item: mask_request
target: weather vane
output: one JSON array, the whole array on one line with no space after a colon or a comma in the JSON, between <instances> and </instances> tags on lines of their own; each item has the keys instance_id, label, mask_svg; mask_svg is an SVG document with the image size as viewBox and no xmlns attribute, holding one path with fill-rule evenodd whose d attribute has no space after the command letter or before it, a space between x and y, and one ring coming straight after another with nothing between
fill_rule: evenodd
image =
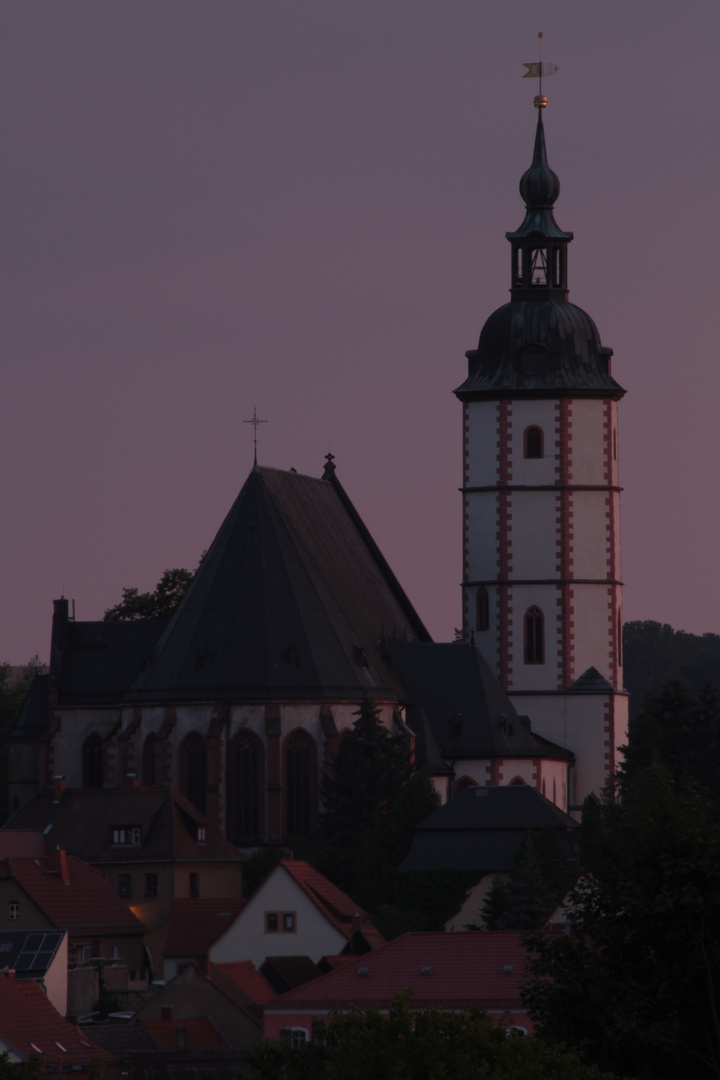
<instances>
[{"instance_id":1,"label":"weather vane","mask_svg":"<svg viewBox=\"0 0 720 1080\"><path fill-rule=\"evenodd\" d=\"M254 450L254 462L257 466L257 429L259 424L268 422L266 420L258 418L257 415L256 406L253 407L253 418L246 420L242 423L248 423L253 425L254 432L253 436Z\"/></svg>"},{"instance_id":2,"label":"weather vane","mask_svg":"<svg viewBox=\"0 0 720 1080\"><path fill-rule=\"evenodd\" d=\"M538 32L539 46L539 58L538 62L530 63L523 63L527 70L523 78L538 78L538 93L535 97L534 102L536 108L541 109L545 108L547 103L547 98L542 95L542 80L543 76L548 77L560 70L557 65L550 63L543 63L541 55L543 32Z\"/></svg>"}]
</instances>

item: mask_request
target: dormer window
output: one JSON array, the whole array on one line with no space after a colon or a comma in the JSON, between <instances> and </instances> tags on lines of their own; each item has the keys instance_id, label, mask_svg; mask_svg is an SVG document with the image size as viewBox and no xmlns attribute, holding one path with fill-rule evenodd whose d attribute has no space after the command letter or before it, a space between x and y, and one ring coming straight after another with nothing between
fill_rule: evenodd
<instances>
[{"instance_id":1,"label":"dormer window","mask_svg":"<svg viewBox=\"0 0 720 1080\"><path fill-rule=\"evenodd\" d=\"M138 827L118 827L113 829L113 844L118 845L139 845L141 842L141 829Z\"/></svg>"},{"instance_id":2,"label":"dormer window","mask_svg":"<svg viewBox=\"0 0 720 1080\"><path fill-rule=\"evenodd\" d=\"M206 843L206 827L198 825L197 830L197 840L198 844L202 844Z\"/></svg>"}]
</instances>

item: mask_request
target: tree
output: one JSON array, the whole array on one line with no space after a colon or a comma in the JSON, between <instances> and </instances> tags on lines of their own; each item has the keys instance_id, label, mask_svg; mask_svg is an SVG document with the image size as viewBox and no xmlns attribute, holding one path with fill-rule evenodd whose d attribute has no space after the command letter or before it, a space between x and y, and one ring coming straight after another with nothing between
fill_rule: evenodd
<instances>
[{"instance_id":1,"label":"tree","mask_svg":"<svg viewBox=\"0 0 720 1080\"><path fill-rule=\"evenodd\" d=\"M678 779L684 774L690 775L720 808L720 697L716 688L707 682L699 693L693 693L687 685L678 679L667 684L657 697L648 701L644 709L631 728L622 772L627 784L655 762L664 765L673 777Z\"/></svg>"},{"instance_id":2,"label":"tree","mask_svg":"<svg viewBox=\"0 0 720 1080\"><path fill-rule=\"evenodd\" d=\"M701 636L674 630L671 626L654 621L634 621L623 625L624 683L630 694L630 712L631 726L649 698L658 694L669 680L680 679L687 683L696 694L706 682L713 681L720 687L720 635L707 633Z\"/></svg>"},{"instance_id":3,"label":"tree","mask_svg":"<svg viewBox=\"0 0 720 1080\"><path fill-rule=\"evenodd\" d=\"M123 599L119 604L105 611L104 621L132 621L144 619L168 619L176 609L186 592L194 576L188 569L176 568L164 572L153 593L139 593L137 588L123 588Z\"/></svg>"},{"instance_id":4,"label":"tree","mask_svg":"<svg viewBox=\"0 0 720 1080\"><path fill-rule=\"evenodd\" d=\"M575 1054L549 1047L532 1037L508 1037L503 1029L494 1024L481 1009L462 1013L434 1009L415 1011L411 1010L409 993L396 996L386 1016L377 1009L353 1009L346 1013L332 1015L327 1025L322 1043L314 1041L297 1048L286 1041L266 1041L249 1054L249 1077L253 1080L314 1080L320 1076L330 1080L497 1080L595 1080L612 1080L611 1076L592 1066L584 1065Z\"/></svg>"},{"instance_id":5,"label":"tree","mask_svg":"<svg viewBox=\"0 0 720 1080\"><path fill-rule=\"evenodd\" d=\"M486 897L482 911L485 927L490 930L537 930L553 911L564 889L571 883L559 852L554 832L550 827L539 831L527 831L518 851L513 869L509 879L496 879Z\"/></svg>"},{"instance_id":6,"label":"tree","mask_svg":"<svg viewBox=\"0 0 720 1080\"><path fill-rule=\"evenodd\" d=\"M720 827L715 809L687 776L675 780L662 766L655 765L597 799L586 800L581 831L581 863L584 873L570 898L573 920L571 934L527 939L534 953L524 997L539 1025L540 1034L551 1042L569 1044L599 1066L657 1080L689 1076L699 1080L720 1077Z\"/></svg>"},{"instance_id":7,"label":"tree","mask_svg":"<svg viewBox=\"0 0 720 1080\"><path fill-rule=\"evenodd\" d=\"M376 926L388 938L410 929L439 929L464 900L469 884L466 876L444 871L433 874L400 874L396 869L408 854L417 824L436 810L441 802L430 777L422 771L413 774L408 742L404 735L390 733L380 722L378 709L368 700L360 706L354 728L342 735L339 746L322 781L324 809L320 816L318 834L313 840L294 846L295 854L305 858L369 912Z\"/></svg>"},{"instance_id":8,"label":"tree","mask_svg":"<svg viewBox=\"0 0 720 1080\"><path fill-rule=\"evenodd\" d=\"M7 739L18 719L34 679L38 675L47 673L47 666L40 664L37 656L24 665L15 668L6 663L0 664L0 823L4 823L8 815L8 752Z\"/></svg>"}]
</instances>

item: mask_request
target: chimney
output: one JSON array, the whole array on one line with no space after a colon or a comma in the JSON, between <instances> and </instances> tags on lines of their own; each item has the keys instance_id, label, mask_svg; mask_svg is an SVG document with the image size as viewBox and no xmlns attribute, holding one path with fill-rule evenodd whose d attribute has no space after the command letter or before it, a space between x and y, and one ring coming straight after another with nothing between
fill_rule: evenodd
<instances>
[{"instance_id":1,"label":"chimney","mask_svg":"<svg viewBox=\"0 0 720 1080\"><path fill-rule=\"evenodd\" d=\"M60 775L56 775L53 779L53 787L54 791L53 798L55 802L59 802L67 786L64 776Z\"/></svg>"},{"instance_id":2,"label":"chimney","mask_svg":"<svg viewBox=\"0 0 720 1080\"><path fill-rule=\"evenodd\" d=\"M71 884L70 878L66 851L62 849L55 849L49 853L48 861L50 870L59 874L63 885L67 886Z\"/></svg>"},{"instance_id":3,"label":"chimney","mask_svg":"<svg viewBox=\"0 0 720 1080\"><path fill-rule=\"evenodd\" d=\"M166 1022L173 1022L173 1005L161 1005L161 1021Z\"/></svg>"}]
</instances>

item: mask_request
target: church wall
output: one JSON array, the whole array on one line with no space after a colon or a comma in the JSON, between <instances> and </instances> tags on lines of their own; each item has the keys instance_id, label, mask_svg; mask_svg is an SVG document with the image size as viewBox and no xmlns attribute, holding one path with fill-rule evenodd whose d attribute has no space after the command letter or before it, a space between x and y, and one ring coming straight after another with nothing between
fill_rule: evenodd
<instances>
[{"instance_id":1,"label":"church wall","mask_svg":"<svg viewBox=\"0 0 720 1080\"><path fill-rule=\"evenodd\" d=\"M555 404L552 400L517 400L512 402L510 455L513 485L554 485L556 481ZM524 433L529 426L538 426L543 434L543 457L536 459L525 459L524 454Z\"/></svg>"},{"instance_id":2,"label":"church wall","mask_svg":"<svg viewBox=\"0 0 720 1080\"><path fill-rule=\"evenodd\" d=\"M465 420L465 430L464 485L479 486L495 485L497 477L498 403L491 401L485 402L472 402L464 404Z\"/></svg>"},{"instance_id":3,"label":"church wall","mask_svg":"<svg viewBox=\"0 0 720 1080\"><path fill-rule=\"evenodd\" d=\"M614 657L612 647L615 635L611 639L609 631L613 629L613 590L611 586L585 585L576 584L573 588L574 597L573 608L574 632L574 670L572 674L574 678L578 677L592 665L609 681L614 685Z\"/></svg>"},{"instance_id":4,"label":"church wall","mask_svg":"<svg viewBox=\"0 0 720 1080\"><path fill-rule=\"evenodd\" d=\"M608 510L605 492L587 491L575 491L572 497L573 545L573 577L581 579L603 579L607 578L608 562Z\"/></svg>"},{"instance_id":5,"label":"church wall","mask_svg":"<svg viewBox=\"0 0 720 1080\"><path fill-rule=\"evenodd\" d=\"M531 583L526 585L514 585L510 591L511 624L507 635L511 658L511 671L506 688L510 692L514 690L556 690L559 686L561 650L561 630L558 614L558 587ZM544 648L545 662L541 664L525 664L524 659L524 617L529 607L538 607L544 614ZM521 708L519 712L528 712Z\"/></svg>"},{"instance_id":6,"label":"church wall","mask_svg":"<svg viewBox=\"0 0 720 1080\"><path fill-rule=\"evenodd\" d=\"M591 485L603 485L607 483L606 472L606 450L605 401L598 399L573 399L570 405L570 442L571 448L569 481L574 484Z\"/></svg>"},{"instance_id":7,"label":"church wall","mask_svg":"<svg viewBox=\"0 0 720 1080\"><path fill-rule=\"evenodd\" d=\"M557 542L557 509L555 496L545 491L524 491L512 493L509 511L509 537L512 548L512 577L516 579L549 579L557 576L555 569Z\"/></svg>"},{"instance_id":8,"label":"church wall","mask_svg":"<svg viewBox=\"0 0 720 1080\"><path fill-rule=\"evenodd\" d=\"M569 773L568 812L578 808L587 794L592 791L599 792L610 778L616 756L615 744L625 741L626 736L621 732L622 718L615 719L615 708L627 709L625 696L609 694L593 694L523 695L516 698L511 692L510 697L517 710L532 716L533 730L544 737L568 748L575 754L576 761Z\"/></svg>"},{"instance_id":9,"label":"church wall","mask_svg":"<svg viewBox=\"0 0 720 1080\"><path fill-rule=\"evenodd\" d=\"M52 769L53 773L64 777L69 787L81 787L83 782L83 745L88 737L95 733L105 740L103 760L104 786L111 786L118 783L116 749L115 740L109 738L114 729L119 727L120 711L116 708L108 709L90 709L60 710L60 729L53 739L53 756Z\"/></svg>"},{"instance_id":10,"label":"church wall","mask_svg":"<svg viewBox=\"0 0 720 1080\"><path fill-rule=\"evenodd\" d=\"M472 493L468 500L466 528L472 542L468 547L467 562L467 580L472 581L491 581L497 579L498 571L497 538L498 524L498 497L494 492Z\"/></svg>"}]
</instances>

